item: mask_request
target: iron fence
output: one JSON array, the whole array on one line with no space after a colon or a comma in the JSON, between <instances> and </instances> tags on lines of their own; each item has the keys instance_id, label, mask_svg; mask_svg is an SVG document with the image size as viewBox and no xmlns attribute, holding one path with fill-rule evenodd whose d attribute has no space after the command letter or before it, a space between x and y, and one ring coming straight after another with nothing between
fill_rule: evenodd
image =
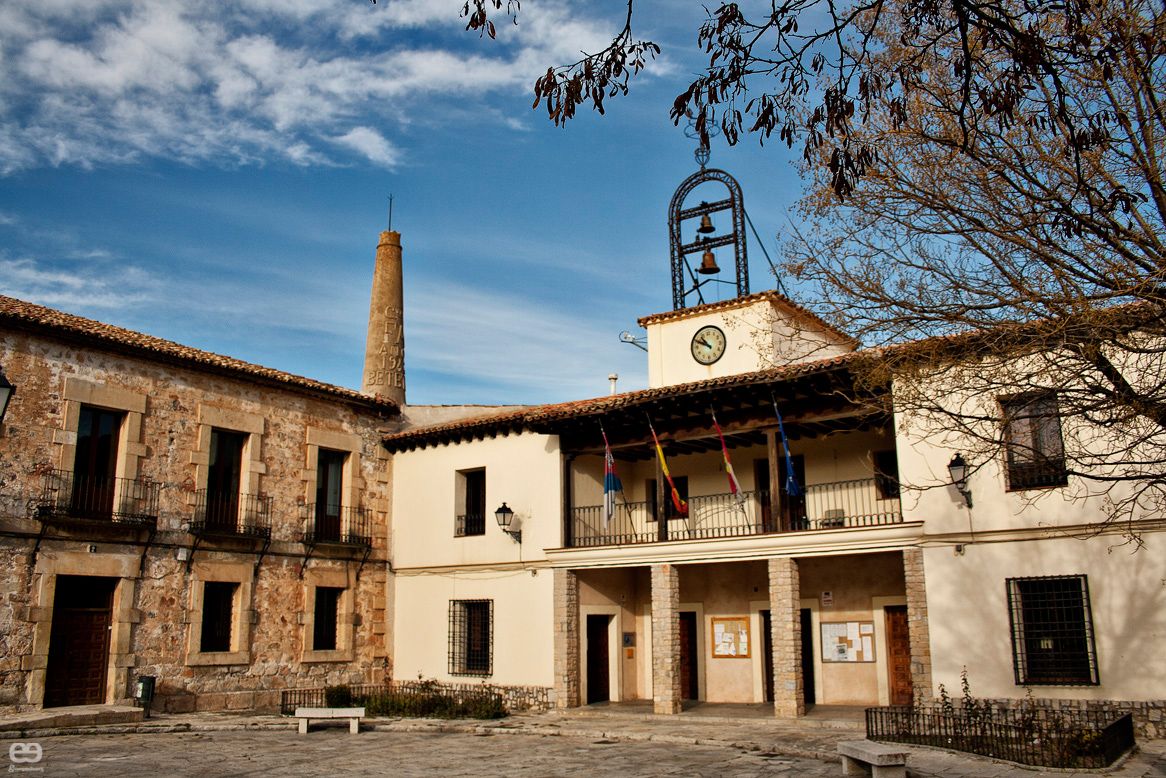
<instances>
[{"instance_id":1,"label":"iron fence","mask_svg":"<svg viewBox=\"0 0 1166 778\"><path fill-rule=\"evenodd\" d=\"M952 710L904 707L881 707L866 709L867 737L872 740L944 748L987 756L1027 765L1054 768L1100 768L1109 766L1134 745L1133 716L1099 711L1070 711L1030 708L1015 710L983 707L970 711L959 708Z\"/></svg>"},{"instance_id":2,"label":"iron fence","mask_svg":"<svg viewBox=\"0 0 1166 778\"><path fill-rule=\"evenodd\" d=\"M212 534L267 538L271 536L271 519L273 498L269 496L242 494L212 494L207 488L196 491L196 507L189 531L194 534Z\"/></svg>"},{"instance_id":3,"label":"iron fence","mask_svg":"<svg viewBox=\"0 0 1166 778\"><path fill-rule=\"evenodd\" d=\"M314 545L331 543L347 545L372 546L372 512L366 508L309 503L305 507L303 542Z\"/></svg>"},{"instance_id":4,"label":"iron fence","mask_svg":"<svg viewBox=\"0 0 1166 778\"><path fill-rule=\"evenodd\" d=\"M478 536L485 534L485 516L482 514L455 515L455 537Z\"/></svg>"},{"instance_id":5,"label":"iron fence","mask_svg":"<svg viewBox=\"0 0 1166 778\"><path fill-rule=\"evenodd\" d=\"M380 685L358 685L284 690L281 694L281 714L287 716L294 715L296 707L339 707L364 706L368 715L374 716L383 710L393 711L391 715L424 717L434 715L436 707L447 711L457 707L476 706L483 708L513 712L530 709L543 710L549 709L550 705L547 689L543 687L499 686L488 684L456 684L425 680L411 681L393 681Z\"/></svg>"},{"instance_id":6,"label":"iron fence","mask_svg":"<svg viewBox=\"0 0 1166 778\"><path fill-rule=\"evenodd\" d=\"M805 487L804 494L796 499L797 514L789 520L789 531L819 530L894 524L902 521L899 496L884 495L874 478L810 485ZM669 541L750 536L780 531L780 522L770 520L769 493L766 489L747 492L692 496L688 501L688 516L668 518L666 537ZM655 504L648 502L618 502L611 517L607 520L603 505L577 507L573 509L570 545L576 547L648 543L661 540ZM788 512L796 509L793 501L783 495Z\"/></svg>"},{"instance_id":7,"label":"iron fence","mask_svg":"<svg viewBox=\"0 0 1166 778\"><path fill-rule=\"evenodd\" d=\"M41 519L67 519L144 526L157 524L160 484L145 478L130 479L79 474L66 470L54 469L43 474L41 489L36 501L36 516Z\"/></svg>"}]
</instances>

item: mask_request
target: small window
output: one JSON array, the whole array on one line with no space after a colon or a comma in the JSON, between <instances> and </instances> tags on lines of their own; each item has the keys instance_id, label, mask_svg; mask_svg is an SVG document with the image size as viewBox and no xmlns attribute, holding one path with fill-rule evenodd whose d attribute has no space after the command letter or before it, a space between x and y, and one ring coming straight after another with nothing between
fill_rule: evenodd
<instances>
[{"instance_id":1,"label":"small window","mask_svg":"<svg viewBox=\"0 0 1166 778\"><path fill-rule=\"evenodd\" d=\"M345 589L334 587L315 587L315 595L313 641L312 650L319 651L331 651L337 649L339 601Z\"/></svg>"},{"instance_id":2,"label":"small window","mask_svg":"<svg viewBox=\"0 0 1166 778\"><path fill-rule=\"evenodd\" d=\"M1059 577L1012 578L1007 581L1015 676L1017 685L1095 685L1099 683L1087 578L1083 575Z\"/></svg>"},{"instance_id":3,"label":"small window","mask_svg":"<svg viewBox=\"0 0 1166 778\"><path fill-rule=\"evenodd\" d=\"M468 675L489 676L492 672L492 624L493 600L450 600L449 623L449 672L453 675Z\"/></svg>"},{"instance_id":4,"label":"small window","mask_svg":"<svg viewBox=\"0 0 1166 778\"><path fill-rule=\"evenodd\" d=\"M875 483L879 499L896 499L900 497L900 489L898 471L897 456L895 450L873 452Z\"/></svg>"},{"instance_id":5,"label":"small window","mask_svg":"<svg viewBox=\"0 0 1166 778\"><path fill-rule=\"evenodd\" d=\"M231 650L234 604L238 584L233 582L205 582L204 587L200 652L227 652Z\"/></svg>"},{"instance_id":6,"label":"small window","mask_svg":"<svg viewBox=\"0 0 1166 778\"><path fill-rule=\"evenodd\" d=\"M319 448L317 463L317 485L315 509L315 535L318 540L329 541L338 541L342 539L342 507L344 480L344 469L348 456L347 452Z\"/></svg>"},{"instance_id":7,"label":"small window","mask_svg":"<svg viewBox=\"0 0 1166 778\"><path fill-rule=\"evenodd\" d=\"M1059 411L1054 392L1024 395L1001 400L1004 417L1004 441L1006 450L1008 490L1019 490L1067 485L1067 477Z\"/></svg>"},{"instance_id":8,"label":"small window","mask_svg":"<svg viewBox=\"0 0 1166 778\"><path fill-rule=\"evenodd\" d=\"M455 517L455 537L485 535L486 487L486 469L457 471L458 502Z\"/></svg>"}]
</instances>

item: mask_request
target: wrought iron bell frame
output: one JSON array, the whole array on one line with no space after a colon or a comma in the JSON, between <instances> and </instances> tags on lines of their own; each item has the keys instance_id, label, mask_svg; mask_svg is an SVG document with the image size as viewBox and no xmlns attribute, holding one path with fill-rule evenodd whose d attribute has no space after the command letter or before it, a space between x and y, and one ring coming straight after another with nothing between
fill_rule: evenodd
<instances>
[{"instance_id":1,"label":"wrought iron bell frame","mask_svg":"<svg viewBox=\"0 0 1166 778\"><path fill-rule=\"evenodd\" d=\"M669 211L670 258L674 310L705 303L700 287L716 278L699 279L688 260L689 255L702 255L705 251L724 246L733 246L737 297L749 295L747 250L745 239L745 215L741 188L737 181L724 170L703 168L682 182L673 196ZM683 244L682 227L687 221L727 211L731 216L732 232L712 237L701 235L691 243ZM702 202L695 207L685 208L683 203L697 186L710 181L718 181L728 189L728 197L714 202ZM695 295L695 303L690 301Z\"/></svg>"}]
</instances>

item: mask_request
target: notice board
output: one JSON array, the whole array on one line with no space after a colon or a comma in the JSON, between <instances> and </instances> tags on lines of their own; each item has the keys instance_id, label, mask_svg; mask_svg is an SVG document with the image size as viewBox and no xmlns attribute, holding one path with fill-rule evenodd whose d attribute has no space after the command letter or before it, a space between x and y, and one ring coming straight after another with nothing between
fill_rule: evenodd
<instances>
[{"instance_id":1,"label":"notice board","mask_svg":"<svg viewBox=\"0 0 1166 778\"><path fill-rule=\"evenodd\" d=\"M712 657L717 658L750 658L749 621L748 617L743 617L712 618L713 639L712 644Z\"/></svg>"},{"instance_id":2,"label":"notice board","mask_svg":"<svg viewBox=\"0 0 1166 778\"><path fill-rule=\"evenodd\" d=\"M875 662L874 645L874 629L873 622L841 622L821 623L821 649L823 662Z\"/></svg>"}]
</instances>

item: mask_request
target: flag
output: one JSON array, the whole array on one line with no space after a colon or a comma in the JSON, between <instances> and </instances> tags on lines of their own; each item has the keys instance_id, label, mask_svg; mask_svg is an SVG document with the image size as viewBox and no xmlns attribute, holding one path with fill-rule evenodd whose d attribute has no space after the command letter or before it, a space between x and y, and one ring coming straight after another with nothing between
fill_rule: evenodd
<instances>
[{"instance_id":1,"label":"flag","mask_svg":"<svg viewBox=\"0 0 1166 778\"><path fill-rule=\"evenodd\" d=\"M725 471L728 479L731 494L738 505L743 505L746 499L740 488L739 482L736 476L731 463L728 449L721 429L716 419L715 414L710 411L714 426L720 440L723 455Z\"/></svg>"},{"instance_id":2,"label":"flag","mask_svg":"<svg viewBox=\"0 0 1166 778\"><path fill-rule=\"evenodd\" d=\"M616 492L622 492L622 484L615 470L615 462L605 433L601 426L601 432L604 442L605 459L604 480L604 519L605 525L609 525L615 510Z\"/></svg>"},{"instance_id":3,"label":"flag","mask_svg":"<svg viewBox=\"0 0 1166 778\"><path fill-rule=\"evenodd\" d=\"M786 493L790 496L801 496L802 490L796 478L794 471L787 438L784 429L781 415L777 407L775 399L773 405L779 426L780 433L785 456L786 467L787 473L784 485Z\"/></svg>"},{"instance_id":4,"label":"flag","mask_svg":"<svg viewBox=\"0 0 1166 778\"><path fill-rule=\"evenodd\" d=\"M688 513L688 506L686 501L681 498L675 486L667 466L663 451L653 428L649 420L649 427L652 434L656 450L663 473L668 483L670 490L672 503L676 512L678 517L687 517Z\"/></svg>"}]
</instances>

